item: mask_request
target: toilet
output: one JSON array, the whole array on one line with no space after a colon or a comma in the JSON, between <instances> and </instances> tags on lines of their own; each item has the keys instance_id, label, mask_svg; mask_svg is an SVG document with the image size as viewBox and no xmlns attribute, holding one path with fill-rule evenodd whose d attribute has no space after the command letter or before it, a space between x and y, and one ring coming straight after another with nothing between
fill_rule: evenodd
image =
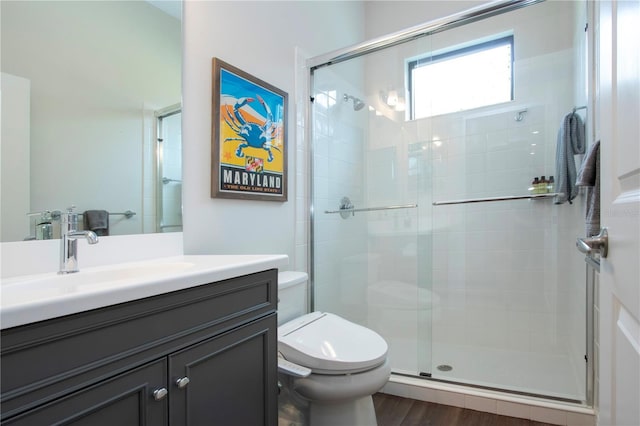
<instances>
[{"instance_id":1,"label":"toilet","mask_svg":"<svg viewBox=\"0 0 640 426\"><path fill-rule=\"evenodd\" d=\"M326 312L306 313L307 287L307 273L286 271L278 274L279 303L278 312L278 354L279 379L290 404L298 407L301 413L296 419L286 418L286 424L318 426L372 426L377 424L371 395L381 389L389 381L390 367L387 359L388 345L382 337L373 331L334 314Z\"/></svg>"}]
</instances>

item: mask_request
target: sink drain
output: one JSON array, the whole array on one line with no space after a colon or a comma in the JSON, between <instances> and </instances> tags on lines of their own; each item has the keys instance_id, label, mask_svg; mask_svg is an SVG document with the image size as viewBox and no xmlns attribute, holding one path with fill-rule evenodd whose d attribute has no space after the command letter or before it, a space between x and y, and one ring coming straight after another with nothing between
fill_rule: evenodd
<instances>
[{"instance_id":1,"label":"sink drain","mask_svg":"<svg viewBox=\"0 0 640 426\"><path fill-rule=\"evenodd\" d=\"M453 370L453 367L449 365L443 365L445 364L437 366L437 368L439 371L448 372Z\"/></svg>"}]
</instances>

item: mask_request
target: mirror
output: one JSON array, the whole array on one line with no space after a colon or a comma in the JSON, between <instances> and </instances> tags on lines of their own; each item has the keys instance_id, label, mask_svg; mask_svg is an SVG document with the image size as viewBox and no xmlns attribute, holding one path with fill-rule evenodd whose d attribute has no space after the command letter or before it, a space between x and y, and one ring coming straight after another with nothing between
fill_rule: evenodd
<instances>
[{"instance_id":1,"label":"mirror","mask_svg":"<svg viewBox=\"0 0 640 426\"><path fill-rule=\"evenodd\" d=\"M3 0L0 6L2 92L1 143L2 220L0 242L17 241L35 238L37 222L47 220L39 215L27 216L31 212L63 210L74 204L79 214L90 209L108 212L110 235L181 231L181 161L180 157L181 37L180 1L54 1L40 2Z\"/></svg>"}]
</instances>

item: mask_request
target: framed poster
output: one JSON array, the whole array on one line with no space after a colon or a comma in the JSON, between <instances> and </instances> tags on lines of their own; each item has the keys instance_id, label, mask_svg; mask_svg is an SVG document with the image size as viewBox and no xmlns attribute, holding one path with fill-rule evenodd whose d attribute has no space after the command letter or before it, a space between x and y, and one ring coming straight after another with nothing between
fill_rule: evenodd
<instances>
[{"instance_id":1,"label":"framed poster","mask_svg":"<svg viewBox=\"0 0 640 426\"><path fill-rule=\"evenodd\" d=\"M213 58L212 77L212 147L211 197L275 201L287 202L287 93L228 64L217 58Z\"/></svg>"}]
</instances>

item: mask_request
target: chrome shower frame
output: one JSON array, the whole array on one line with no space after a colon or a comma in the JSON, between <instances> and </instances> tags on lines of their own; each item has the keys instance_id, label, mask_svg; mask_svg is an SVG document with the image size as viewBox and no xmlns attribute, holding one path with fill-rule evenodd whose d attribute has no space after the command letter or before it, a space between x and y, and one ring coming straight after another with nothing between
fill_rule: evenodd
<instances>
[{"instance_id":1,"label":"chrome shower frame","mask_svg":"<svg viewBox=\"0 0 640 426\"><path fill-rule=\"evenodd\" d=\"M311 99L304 113L305 125L304 136L308 143L307 163L309 168L309 176L313 176L314 170L313 164L314 152L312 141L313 135L313 126L309 125L312 121L313 95L312 89L314 72L318 69L355 58L397 45L481 20L543 2L546 0L498 0L396 32L324 54L313 57L306 60L304 89ZM308 187L309 192L308 203L309 219L309 240L306 263L309 267L309 280L308 305L313 312L315 308L315 282L314 261L315 247L314 222L315 214L314 197L315 191L313 178L309 178ZM587 308L587 332L588 336L586 355L587 392L585 401L588 406L593 406L595 366L593 360L593 313ZM593 289L588 294L587 306L593 302ZM593 288L593 276L587 285ZM348 95L344 94L344 100L348 101Z\"/></svg>"}]
</instances>

